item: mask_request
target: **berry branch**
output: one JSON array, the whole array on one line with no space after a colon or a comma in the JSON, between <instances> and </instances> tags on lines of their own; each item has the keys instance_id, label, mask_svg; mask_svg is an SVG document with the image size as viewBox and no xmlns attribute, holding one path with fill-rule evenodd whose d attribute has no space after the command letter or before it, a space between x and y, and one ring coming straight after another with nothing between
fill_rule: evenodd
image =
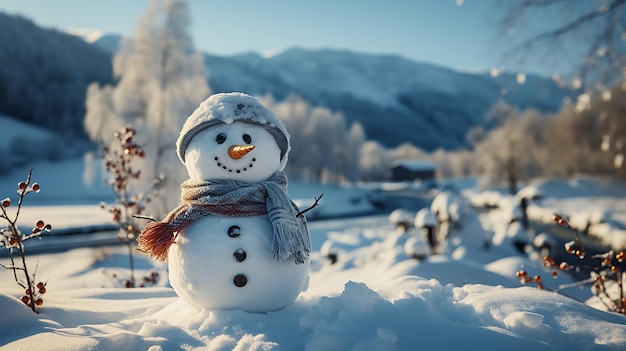
<instances>
[{"instance_id":1,"label":"berry branch","mask_svg":"<svg viewBox=\"0 0 626 351\"><path fill-rule=\"evenodd\" d=\"M11 206L11 201L8 197L2 200L0 208L0 218L4 219L8 223L8 227L0 228L0 246L3 246L7 250L11 264L10 266L0 264L1 267L12 270L14 278L17 284L24 289L25 294L21 299L24 303L30 307L33 312L38 313L37 307L42 305L43 301L41 297L46 291L46 283L40 282L35 283L37 266L32 274L29 272L26 260L24 245L25 242L33 238L40 238L42 234L51 230L51 225L41 220L37 221L30 234L26 235L21 232L17 225L17 223L25 196L31 193L37 193L41 190L39 184L35 182L31 184L32 169L30 169L26 181L19 182L17 191L18 195L18 200L14 216L10 215L8 210ZM19 265L16 265L16 260L14 250L18 252L20 260ZM24 279L18 278L18 271L23 273Z\"/></svg>"},{"instance_id":2,"label":"berry branch","mask_svg":"<svg viewBox=\"0 0 626 351\"><path fill-rule=\"evenodd\" d=\"M101 208L107 210L112 215L112 219L119 227L118 238L125 243L128 249L130 272L130 278L124 281L124 286L128 288L136 286L134 271L133 244L140 229L134 219L140 217L145 208L146 204L150 202L153 197L158 195L156 188L163 181L163 177L156 178L151 183L146 192L141 191L133 184L141 178L141 170L135 170L132 166L136 158L145 158L144 148L135 142L136 130L129 127L125 127L114 133L114 139L110 146L103 146L106 170L110 175L109 184L116 196L117 204L107 207L105 203L100 204Z\"/></svg>"},{"instance_id":3,"label":"berry branch","mask_svg":"<svg viewBox=\"0 0 626 351\"><path fill-rule=\"evenodd\" d=\"M590 278L579 281L573 284L562 285L557 289L560 290L575 286L582 286L593 283L591 290L601 303L605 306L607 310L622 314L626 314L626 298L625 294L626 274L620 266L626 259L626 253L623 251L616 253L612 250L591 256L596 264L595 266L572 266L566 262L562 262L557 265L554 259L549 256L543 257L543 265L547 268L552 268L551 275L556 278L559 270L566 272L572 270L588 269L590 272ZM552 217L557 225L568 229L574 233L574 240L568 242L564 244L565 249L567 253L574 255L581 260L585 258L586 253L584 245L577 231L569 225L568 220L557 214ZM528 284L535 283L539 289L545 289L540 275L536 275L532 279L525 270L521 269L516 274L522 284Z\"/></svg>"}]
</instances>

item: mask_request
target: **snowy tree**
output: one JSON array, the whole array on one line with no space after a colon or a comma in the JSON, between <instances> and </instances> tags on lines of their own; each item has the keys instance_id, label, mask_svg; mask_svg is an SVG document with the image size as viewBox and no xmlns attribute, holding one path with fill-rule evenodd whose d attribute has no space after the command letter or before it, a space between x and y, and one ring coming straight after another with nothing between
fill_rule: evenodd
<instances>
[{"instance_id":1,"label":"snowy tree","mask_svg":"<svg viewBox=\"0 0 626 351\"><path fill-rule=\"evenodd\" d=\"M475 170L475 160L474 153L466 150L447 151L443 149L437 149L426 158L430 160L436 165L436 178L455 178L466 177L474 174Z\"/></svg>"},{"instance_id":2,"label":"snowy tree","mask_svg":"<svg viewBox=\"0 0 626 351\"><path fill-rule=\"evenodd\" d=\"M387 179L389 175L387 156L387 150L378 143L374 141L366 141L361 147L359 160L361 176L361 180L368 181L378 181Z\"/></svg>"},{"instance_id":3,"label":"snowy tree","mask_svg":"<svg viewBox=\"0 0 626 351\"><path fill-rule=\"evenodd\" d=\"M363 127L360 123L356 122L351 125L347 135L346 147L342 155L346 158L341 163L341 174L344 175L347 181L353 183L359 180L360 176L360 169L359 165L360 161L360 151L366 140L366 135Z\"/></svg>"},{"instance_id":4,"label":"snowy tree","mask_svg":"<svg viewBox=\"0 0 626 351\"><path fill-rule=\"evenodd\" d=\"M558 156L553 158L551 162L546 162L548 170L551 174L559 176L572 176L579 173L599 175L623 179L626 174L624 167L624 144L626 140L626 122L623 117L626 112L626 93L619 85L611 89L598 94L583 94L576 105L568 106L552 117L546 127L550 132L550 138L546 138L545 151Z\"/></svg>"},{"instance_id":5,"label":"snowy tree","mask_svg":"<svg viewBox=\"0 0 626 351\"><path fill-rule=\"evenodd\" d=\"M287 164L287 173L291 176L301 179L306 180L309 166L307 159L308 149L308 141L305 135L305 126L307 122L310 106L302 99L294 95L289 95L286 100L281 103L275 101L273 97L267 96L261 99L262 103L277 115L285 125L286 128L289 132L291 139L291 150L289 154L289 161Z\"/></svg>"},{"instance_id":6,"label":"snowy tree","mask_svg":"<svg viewBox=\"0 0 626 351\"><path fill-rule=\"evenodd\" d=\"M308 148L314 151L310 153L310 157L312 176L316 179L326 182L334 183L338 182L339 169L341 160L346 158L340 154L346 149L344 145L346 133L345 122L342 115L334 113L326 108L316 107L311 110L311 116L305 130L311 143Z\"/></svg>"},{"instance_id":7,"label":"snowy tree","mask_svg":"<svg viewBox=\"0 0 626 351\"><path fill-rule=\"evenodd\" d=\"M166 175L166 179L162 184L160 202L152 210L154 215L159 216L178 202L179 184L186 177L184 168L178 164L175 151L175 140L185 119L210 93L201 54L194 51L193 43L188 31L190 21L187 3L181 0L152 0L148 8L139 21L133 38L124 40L120 52L116 54L113 61L114 75L117 83L114 87L93 85L89 87L86 105L85 128L92 139L106 143L112 138L113 132L126 124L136 127L147 155L141 168L143 179L147 182L161 175Z\"/></svg>"},{"instance_id":8,"label":"snowy tree","mask_svg":"<svg viewBox=\"0 0 626 351\"><path fill-rule=\"evenodd\" d=\"M393 149L389 151L388 156L391 160L403 159L408 160L424 158L427 154L423 151L410 143L406 142Z\"/></svg>"},{"instance_id":9,"label":"snowy tree","mask_svg":"<svg viewBox=\"0 0 626 351\"><path fill-rule=\"evenodd\" d=\"M515 109L505 105L495 106L491 113L494 119L501 121L501 125L490 132L487 137L474 146L477 165L482 176L483 185L492 185L502 181L506 182L511 193L515 193L519 182L534 177L540 173L540 163L537 156L537 145L543 142L541 131L542 127L541 117L537 112L531 111L521 114Z\"/></svg>"},{"instance_id":10,"label":"snowy tree","mask_svg":"<svg viewBox=\"0 0 626 351\"><path fill-rule=\"evenodd\" d=\"M300 97L293 95L282 102L277 102L271 97L266 97L262 99L263 104L273 111L282 120L290 134L292 148L287 166L287 171L290 176L307 181L320 181L332 183L338 183L342 181L353 181L358 173L358 163L360 146L366 138L362 126L354 125L348 130L343 114L334 112L326 108L312 106Z\"/></svg>"}]
</instances>

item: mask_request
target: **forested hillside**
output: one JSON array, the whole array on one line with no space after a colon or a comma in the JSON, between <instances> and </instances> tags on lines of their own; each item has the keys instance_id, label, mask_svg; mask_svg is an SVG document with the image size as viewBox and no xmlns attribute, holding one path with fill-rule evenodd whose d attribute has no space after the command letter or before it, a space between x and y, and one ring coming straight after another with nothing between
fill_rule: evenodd
<instances>
[{"instance_id":1,"label":"forested hillside","mask_svg":"<svg viewBox=\"0 0 626 351\"><path fill-rule=\"evenodd\" d=\"M91 82L107 83L112 81L112 69L111 54L85 42L77 37L54 30L41 28L30 20L22 17L0 13L0 113L70 136L86 139L82 123L85 112L85 99L87 87Z\"/></svg>"}]
</instances>

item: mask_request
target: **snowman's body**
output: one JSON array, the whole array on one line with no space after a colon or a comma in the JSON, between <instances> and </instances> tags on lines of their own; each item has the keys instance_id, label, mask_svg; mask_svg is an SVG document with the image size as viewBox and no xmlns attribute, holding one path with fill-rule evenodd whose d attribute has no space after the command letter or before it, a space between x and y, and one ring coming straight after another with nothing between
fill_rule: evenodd
<instances>
[{"instance_id":1,"label":"snowman's body","mask_svg":"<svg viewBox=\"0 0 626 351\"><path fill-rule=\"evenodd\" d=\"M178 295L196 308L223 309L231 309L236 308L251 312L263 312L277 310L293 302L301 291L307 290L309 263L297 264L290 262L277 262L272 258L271 249L272 231L267 215L261 216L239 217L209 216L191 225L179 236L169 252L169 277L171 285L176 291Z\"/></svg>"},{"instance_id":2,"label":"snowman's body","mask_svg":"<svg viewBox=\"0 0 626 351\"><path fill-rule=\"evenodd\" d=\"M195 308L222 309L240 309L251 312L264 312L277 310L291 304L308 286L310 240L304 219L297 219L294 206L284 192L279 201L282 216L287 212L281 210L289 207L289 217L304 225L306 237L305 245L306 259L291 257L281 257L277 259L273 223L268 214L244 215L238 212L241 207L239 202L230 205L228 214L210 214L194 221L184 227L177 233L167 255L170 283L180 297ZM236 181L234 187L242 189L243 184L255 184L268 181L285 167L289 150L289 137L286 130L277 117L253 98L244 94L215 94L206 101L187 119L177 143L178 153L186 168L191 180L206 182L217 181Z\"/></svg>"}]
</instances>

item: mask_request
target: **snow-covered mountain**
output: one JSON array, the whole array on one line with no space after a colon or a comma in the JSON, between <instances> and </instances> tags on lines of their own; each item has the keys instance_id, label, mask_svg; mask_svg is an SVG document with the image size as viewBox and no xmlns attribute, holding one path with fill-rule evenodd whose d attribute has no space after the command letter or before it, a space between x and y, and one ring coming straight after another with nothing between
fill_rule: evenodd
<instances>
[{"instance_id":1,"label":"snow-covered mountain","mask_svg":"<svg viewBox=\"0 0 626 351\"><path fill-rule=\"evenodd\" d=\"M527 77L524 85L517 84L515 75L505 73L493 78L488 74L464 73L443 67L411 61L398 56L361 54L347 51L290 49L271 56L250 53L226 57L205 53L205 63L209 73L209 84L214 92L242 91L254 95L270 94L279 100L295 93L312 104L343 113L348 123L359 121L364 127L368 138L390 147L409 142L429 151L440 147L451 149L466 146L466 133L473 127L487 124L485 117L495 103L502 101L523 109L534 108L543 111L556 111L561 105L564 97L572 94L561 89L551 79L533 76ZM74 86L80 94L72 93L73 99L66 110L79 112L66 115L76 119L66 124L81 127L84 107L84 92L89 83L84 77L96 77L101 83L112 80L111 55L118 50L121 37L104 33L78 32L68 34L36 28L35 23L4 14L5 22L35 28L21 31L21 40L10 41L14 46L33 47L29 43L42 41L34 34L52 37L79 36L90 44L86 49L76 44L76 39L55 41L54 52L72 52L71 58L79 62L89 62L84 71L75 71L76 76L83 80ZM28 113L19 114L15 103L33 107L33 102L14 100L5 106L0 105L0 112L28 121L36 120ZM15 84L15 79L4 80L0 74L0 85ZM65 70L62 77L71 77L73 70ZM106 65L95 66L95 62L108 61ZM70 97L65 89L60 95ZM37 70L42 66L32 65L32 69ZM13 56L5 53L7 61ZM63 67L77 67L69 64Z\"/></svg>"},{"instance_id":2,"label":"snow-covered mountain","mask_svg":"<svg viewBox=\"0 0 626 351\"><path fill-rule=\"evenodd\" d=\"M206 54L204 59L209 72L209 83L212 89L219 92L242 90L252 94L271 94L280 99L291 93L299 95L315 105L325 106L335 111L342 111L348 122L359 121L364 127L368 137L388 146L395 146L408 141L427 150L432 150L439 147L454 148L466 146L465 135L470 128L485 124L488 111L495 103L505 102L521 109L534 108L541 111L556 111L561 107L564 96L573 95L571 91L562 90L550 79L529 75L523 85L516 83L517 76L512 74L490 75L458 72L447 68L412 61L396 56L375 56L344 51L291 49L271 57L265 57L252 53L228 57L223 57Z\"/></svg>"},{"instance_id":3,"label":"snow-covered mountain","mask_svg":"<svg viewBox=\"0 0 626 351\"><path fill-rule=\"evenodd\" d=\"M294 48L270 56L248 53L232 56L219 56L205 53L205 64L209 72L209 84L213 92L240 91L256 95L270 94L280 100L291 94L296 94L313 104L342 112L348 122L359 121L364 127L368 137L392 148L406 141L430 151L439 147L451 149L467 146L466 135L470 128L487 124L486 116L493 105L500 102L508 103L522 110L532 108L545 112L557 111L562 105L564 97L573 96L574 92L561 89L552 79L530 75L526 77L524 84L517 84L517 74L503 73L494 77L487 73L466 73L435 65L415 62L398 56L386 55L373 55L337 50L309 50ZM108 35L93 44L110 52L115 48L115 36Z\"/></svg>"}]
</instances>

